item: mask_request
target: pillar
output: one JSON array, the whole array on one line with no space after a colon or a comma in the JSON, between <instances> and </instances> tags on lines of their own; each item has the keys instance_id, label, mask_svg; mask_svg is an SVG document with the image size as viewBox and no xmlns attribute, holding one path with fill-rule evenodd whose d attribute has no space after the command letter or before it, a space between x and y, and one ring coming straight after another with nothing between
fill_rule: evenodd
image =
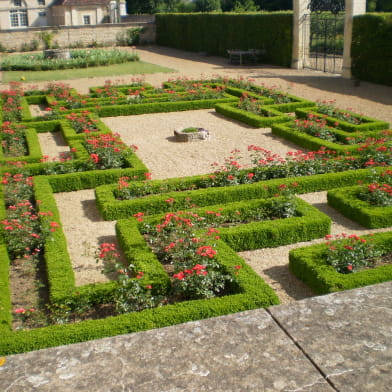
<instances>
[{"instance_id":1,"label":"pillar","mask_svg":"<svg viewBox=\"0 0 392 392\"><path fill-rule=\"evenodd\" d=\"M366 14L366 0L345 0L345 13L344 36L343 64L342 70L342 74L343 78L351 78L351 47L352 37L353 17L357 15Z\"/></svg>"},{"instance_id":2,"label":"pillar","mask_svg":"<svg viewBox=\"0 0 392 392\"><path fill-rule=\"evenodd\" d=\"M293 39L292 56L292 60L291 67L295 69L302 69L304 64L305 57L308 52L309 48L310 26L306 26L307 20L305 15L310 13L308 6L309 0L293 0Z\"/></svg>"}]
</instances>

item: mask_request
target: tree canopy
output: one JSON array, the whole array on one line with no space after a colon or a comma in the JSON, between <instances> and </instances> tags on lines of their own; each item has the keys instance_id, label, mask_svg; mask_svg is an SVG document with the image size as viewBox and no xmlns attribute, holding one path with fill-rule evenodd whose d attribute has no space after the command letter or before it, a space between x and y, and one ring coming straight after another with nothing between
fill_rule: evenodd
<instances>
[{"instance_id":1,"label":"tree canopy","mask_svg":"<svg viewBox=\"0 0 392 392\"><path fill-rule=\"evenodd\" d=\"M290 10L293 6L293 0L193 0L195 1L187 0L126 0L128 14L152 14L160 12L212 12L216 11L231 12L245 12L263 10L271 11L282 10Z\"/></svg>"},{"instance_id":2,"label":"tree canopy","mask_svg":"<svg viewBox=\"0 0 392 392\"><path fill-rule=\"evenodd\" d=\"M344 11L345 7L345 0L310 0L308 7L309 8L311 12L318 12L329 11L335 14L340 13L338 12Z\"/></svg>"}]
</instances>

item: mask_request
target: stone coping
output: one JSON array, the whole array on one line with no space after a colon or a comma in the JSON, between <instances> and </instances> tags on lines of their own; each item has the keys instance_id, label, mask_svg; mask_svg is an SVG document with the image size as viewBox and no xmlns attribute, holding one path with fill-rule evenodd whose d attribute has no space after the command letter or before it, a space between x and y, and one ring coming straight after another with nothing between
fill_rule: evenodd
<instances>
[{"instance_id":1,"label":"stone coping","mask_svg":"<svg viewBox=\"0 0 392 392\"><path fill-rule=\"evenodd\" d=\"M149 392L154 391L285 391L314 392L353 391L386 391L390 388L392 364L392 304L390 300L392 293L392 282L303 300L293 304L275 306L268 309L260 309L153 330L10 356L0 368L0 381L5 392L25 391L102 391L106 392L127 391Z\"/></svg>"}]
</instances>

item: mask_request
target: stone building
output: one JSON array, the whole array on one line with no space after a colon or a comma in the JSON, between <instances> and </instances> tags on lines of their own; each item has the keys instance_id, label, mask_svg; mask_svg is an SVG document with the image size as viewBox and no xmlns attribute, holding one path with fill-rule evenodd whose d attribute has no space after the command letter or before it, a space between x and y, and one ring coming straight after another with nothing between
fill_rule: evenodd
<instances>
[{"instance_id":1,"label":"stone building","mask_svg":"<svg viewBox=\"0 0 392 392\"><path fill-rule=\"evenodd\" d=\"M30 27L80 26L83 25L95 25L103 23L114 23L119 21L121 16L126 14L125 9L125 3L118 0L0 0L0 30L15 29L22 29Z\"/></svg>"}]
</instances>

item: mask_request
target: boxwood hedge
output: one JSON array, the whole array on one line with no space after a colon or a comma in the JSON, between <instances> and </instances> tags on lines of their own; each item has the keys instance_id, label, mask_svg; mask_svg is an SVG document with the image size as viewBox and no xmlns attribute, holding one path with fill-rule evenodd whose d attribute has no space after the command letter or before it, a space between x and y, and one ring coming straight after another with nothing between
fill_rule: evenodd
<instances>
[{"instance_id":1,"label":"boxwood hedge","mask_svg":"<svg viewBox=\"0 0 392 392\"><path fill-rule=\"evenodd\" d=\"M289 256L289 267L291 272L310 287L318 294L325 294L337 291L346 290L387 281L392 280L392 264L383 265L378 267L349 274L338 273L332 266L327 265L325 257L327 248L326 243L309 246L295 249L290 251ZM392 232L372 234L371 238L375 246L379 247L384 250L384 253L389 253L392 248ZM364 238L369 238L369 236L361 236Z\"/></svg>"},{"instance_id":2,"label":"boxwood hedge","mask_svg":"<svg viewBox=\"0 0 392 392\"><path fill-rule=\"evenodd\" d=\"M359 193L364 190L366 186L362 185L361 186L343 187L344 188L332 189L327 192L328 204L337 210L343 215L367 228L373 229L380 228L384 228L392 226L392 206L382 207L378 206L374 206L363 200L358 197Z\"/></svg>"}]
</instances>

